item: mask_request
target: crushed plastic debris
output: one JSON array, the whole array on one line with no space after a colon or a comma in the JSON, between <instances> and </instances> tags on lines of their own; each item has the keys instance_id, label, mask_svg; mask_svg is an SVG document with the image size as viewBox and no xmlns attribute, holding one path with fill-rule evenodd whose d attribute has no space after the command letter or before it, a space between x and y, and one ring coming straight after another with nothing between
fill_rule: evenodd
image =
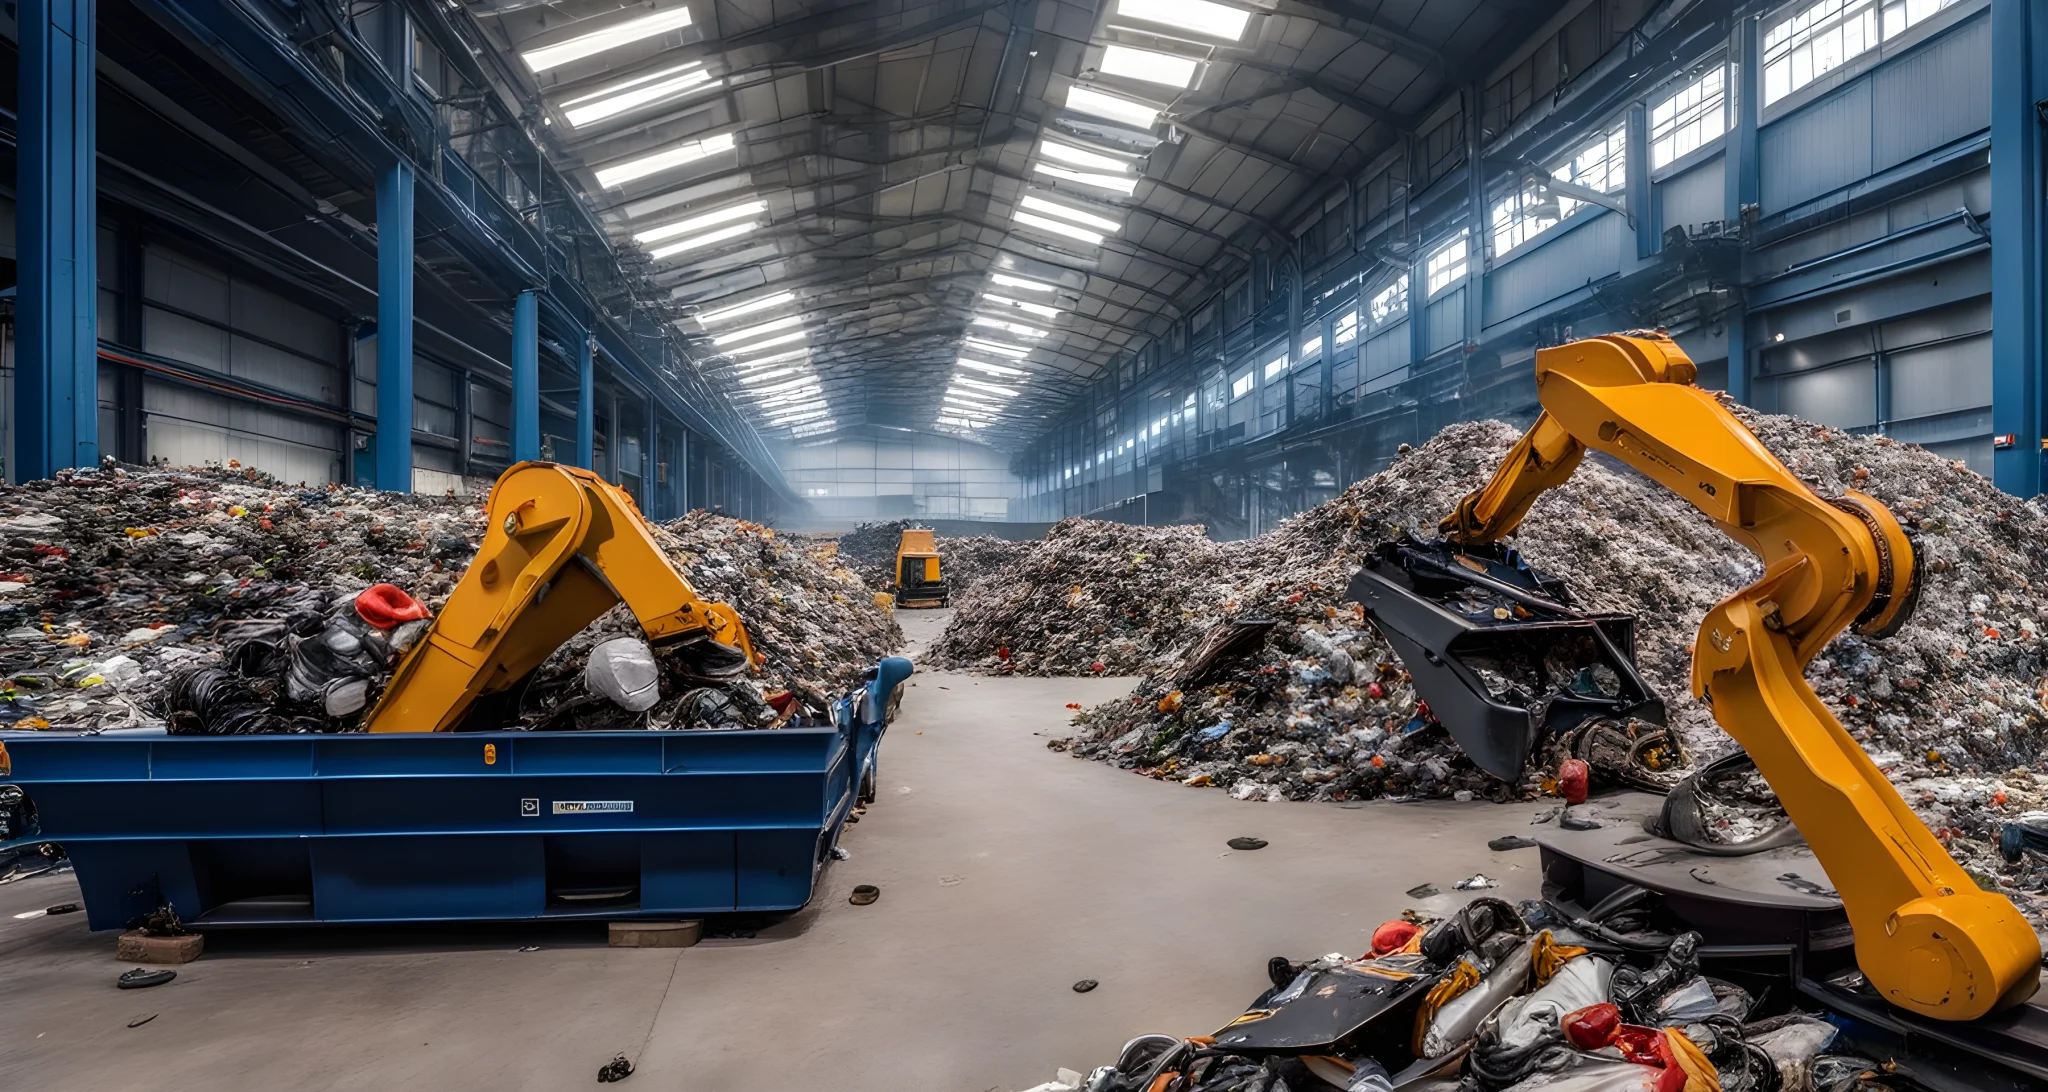
<instances>
[{"instance_id":1,"label":"crushed plastic debris","mask_svg":"<svg viewBox=\"0 0 2048 1092\"><path fill-rule=\"evenodd\" d=\"M1375 929L1372 949L1355 957L1341 952L1301 961L1274 956L1266 968L1271 985L1214 1033L1190 1036L1151 1034L1130 1038L1114 1060L1083 1075L1066 1069L1033 1092L1270 1092L1280 1088L1388 1092L1396 1086L1479 1092L1845 1092L1852 1089L1922 1090L1901 1065L1883 1065L1838 1048L1839 1024L1797 1007L1807 1002L1789 990L1756 995L1700 966L1701 934L1681 930L1655 898L1609 899L1585 912L1540 899L1515 905L1484 895L1442 918L1411 910ZM1858 1073L1882 1076L1879 1084L1856 1084Z\"/></svg>"},{"instance_id":2,"label":"crushed plastic debris","mask_svg":"<svg viewBox=\"0 0 2048 1092\"><path fill-rule=\"evenodd\" d=\"M363 656L363 647L389 640L397 652L425 623L404 617L409 599L438 614L472 556L484 513L478 501L330 487L304 490L240 467L195 469L122 466L0 488L0 710L0 728L102 730L167 726L210 732L348 730L381 684L390 656ZM856 578L757 524L698 511L656 528L656 539L706 598L732 604L747 626L764 668L721 700L680 690L662 693L664 705L642 715L605 700L618 714L673 726L685 704L708 725L784 723L775 712L756 720L772 694L836 695L902 640L900 630ZM543 665L533 681L541 699L550 683L586 694L582 678L593 645L639 632L622 608L600 619ZM380 593L367 609L348 607L374 585L388 585L404 599ZM521 724L533 727L555 709L526 708Z\"/></svg>"}]
</instances>

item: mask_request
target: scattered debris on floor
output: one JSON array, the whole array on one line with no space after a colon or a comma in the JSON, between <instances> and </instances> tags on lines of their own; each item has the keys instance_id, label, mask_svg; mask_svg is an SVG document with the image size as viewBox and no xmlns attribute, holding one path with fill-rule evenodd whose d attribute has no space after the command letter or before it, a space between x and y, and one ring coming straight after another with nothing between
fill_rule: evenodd
<instances>
[{"instance_id":1,"label":"scattered debris on floor","mask_svg":"<svg viewBox=\"0 0 2048 1092\"><path fill-rule=\"evenodd\" d=\"M880 889L877 885L861 884L854 887L850 893L849 903L862 906L872 904L878 900L880 893Z\"/></svg>"},{"instance_id":2,"label":"scattered debris on floor","mask_svg":"<svg viewBox=\"0 0 2048 1092\"><path fill-rule=\"evenodd\" d=\"M153 987L167 983L177 978L177 972L166 969L153 970L140 967L121 973L116 982L119 989L139 989Z\"/></svg>"},{"instance_id":3,"label":"scattered debris on floor","mask_svg":"<svg viewBox=\"0 0 2048 1092\"><path fill-rule=\"evenodd\" d=\"M145 1025L157 1018L158 1014L152 1013L129 1022L126 1026L130 1029L136 1028Z\"/></svg>"},{"instance_id":4,"label":"scattered debris on floor","mask_svg":"<svg viewBox=\"0 0 2048 1092\"><path fill-rule=\"evenodd\" d=\"M1029 1092L1306 1092L1313 1089L1390 1092L1396 1085L1487 1092L1918 1092L1923 1088L1897 1066L1848 1052L1835 1052L1837 1024L1797 1007L1793 995L1760 994L1701 969L1699 932L1674 931L1660 904L1639 890L1636 897L1608 900L1580 915L1539 899L1516 904L1481 896L1442 920L1412 910L1374 930L1371 949L1354 957L1339 952L1299 962L1276 956L1267 968L1271 986L1217 1032L1199 1036L1142 1035L1127 1041L1114 1061L1084 1075L1067 1069Z\"/></svg>"},{"instance_id":5,"label":"scattered debris on floor","mask_svg":"<svg viewBox=\"0 0 2048 1092\"><path fill-rule=\"evenodd\" d=\"M459 579L482 531L483 508L476 500L393 494L342 487L295 489L249 469L123 467L0 488L0 679L0 728L101 730L165 725L174 731L221 733L349 730L374 697L396 656L424 628L406 604L436 614ZM811 701L841 692L902 640L901 630L854 577L757 524L698 511L655 528L657 541L703 596L736 608L764 662L760 676L718 690L662 689L662 704L640 711L606 699L582 711L607 711L585 727L787 724L774 695L787 692ZM618 607L563 647L537 672L519 723L537 727L562 708L563 691L594 698L582 679L592 649L605 639L639 633L628 612Z\"/></svg>"},{"instance_id":6,"label":"scattered debris on floor","mask_svg":"<svg viewBox=\"0 0 2048 1092\"><path fill-rule=\"evenodd\" d=\"M622 1053L615 1056L613 1060L600 1068L597 1078L598 1083L614 1083L622 1081L633 1074L635 1067L629 1059Z\"/></svg>"},{"instance_id":7,"label":"scattered debris on floor","mask_svg":"<svg viewBox=\"0 0 2048 1092\"><path fill-rule=\"evenodd\" d=\"M1132 695L1083 712L1071 740L1049 745L1188 785L1222 787L1241 799L1522 798L1553 790L1563 758L1588 760L1594 779L1625 781L1662 772L1616 766L1641 740L1596 735L1552 742L1512 784L1480 772L1429 716L1400 661L1343 592L1369 553L1408 534L1429 537L1460 497L1483 484L1519 434L1500 421L1454 424L1375 475L1252 541L1211 544L1194 528L1139 528L1069 519L1016 567L1012 579L957 598L953 622L931 649L936 661L971 670L1039 674L1147 673ZM1730 406L1770 449L1823 497L1858 488L1885 503L1917 538L1925 580L1915 617L1890 639L1842 635L1812 664L1807 676L1825 702L1963 864L2012 894L2048 891L2048 857L2028 850L2010 862L1996 848L2003 823L2048 807L2043 629L2048 629L2048 504L2009 497L1960 464L1915 446ZM1668 707L1672 761L1710 759L1733 746L1689 689L1691 645L1710 606L1760 575L1757 561L1682 499L1628 469L1593 455L1569 483L1542 496L1510 543L1532 564L1566 581L1581 607L1634 615L1639 669ZM1222 622L1272 620L1262 641L1247 641L1196 685L1182 680L1196 642Z\"/></svg>"},{"instance_id":8,"label":"scattered debris on floor","mask_svg":"<svg viewBox=\"0 0 2048 1092\"><path fill-rule=\"evenodd\" d=\"M1073 992L1080 993L1085 993L1090 992L1097 988L1100 983L1096 980L1092 979L1083 979L1074 983L1072 987Z\"/></svg>"},{"instance_id":9,"label":"scattered debris on floor","mask_svg":"<svg viewBox=\"0 0 2048 1092\"><path fill-rule=\"evenodd\" d=\"M1264 848L1269 844L1266 840L1255 837L1233 837L1226 842L1227 846L1233 850L1248 851L1258 850Z\"/></svg>"}]
</instances>

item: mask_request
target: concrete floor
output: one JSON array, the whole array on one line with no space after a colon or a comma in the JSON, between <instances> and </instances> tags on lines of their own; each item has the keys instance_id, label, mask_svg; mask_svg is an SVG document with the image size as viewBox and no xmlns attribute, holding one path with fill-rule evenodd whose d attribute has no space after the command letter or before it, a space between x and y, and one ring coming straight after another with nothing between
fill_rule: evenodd
<instances>
[{"instance_id":1,"label":"concrete floor","mask_svg":"<svg viewBox=\"0 0 2048 1092\"><path fill-rule=\"evenodd\" d=\"M1364 949L1373 926L1411 905L1451 907L1463 896L1409 900L1406 889L1486 872L1511 899L1536 892L1536 851L1489 852L1487 838L1528 830L1533 804L1241 804L1218 791L1169 785L1044 749L1045 738L1065 734L1068 702L1095 703L1127 692L1129 679L998 679L920 673L883 748L880 801L842 840L852 859L830 866L812 906L745 939L713 939L686 950L611 950L591 926L213 934L207 956L155 990L117 991L112 934L88 934L80 915L16 920L12 915L76 897L69 877L35 878L0 889L0 1086L48 1092L79 1090L547 1089L593 1086L596 1068L621 1051L639 1064L631 1087L742 1092L804 1089L975 1092L1021 1088L1108 1060L1127 1037L1150 1030L1186 1034L1214 1031L1263 988L1266 958ZM943 611L902 615L917 646L943 626ZM858 882L882 886L874 906L849 906L845 895ZM1269 839L1267 849L1232 853L1223 842L1240 834ZM1102 984L1084 996L1069 987L1084 977Z\"/></svg>"}]
</instances>

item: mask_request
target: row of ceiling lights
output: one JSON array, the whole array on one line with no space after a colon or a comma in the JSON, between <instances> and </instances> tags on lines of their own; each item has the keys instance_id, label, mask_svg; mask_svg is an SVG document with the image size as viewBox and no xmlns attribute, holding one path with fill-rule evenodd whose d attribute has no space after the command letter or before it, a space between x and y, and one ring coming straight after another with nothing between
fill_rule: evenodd
<instances>
[{"instance_id":1,"label":"row of ceiling lights","mask_svg":"<svg viewBox=\"0 0 2048 1092\"><path fill-rule=\"evenodd\" d=\"M968 335L938 421L941 425L969 431L996 420L1001 403L1021 390L965 373L972 372L1014 382L1029 377L1022 365L1034 346L1054 333L1034 323L1058 319L1057 294L1057 286L997 272L991 281L1005 292L983 291ZM830 430L834 423L811 365L801 314L791 314L712 335L715 348L734 361L735 376L769 426L809 436ZM570 127L584 127L723 86L699 61L637 75L554 105ZM1130 198L1138 185L1137 157L1114 149L1096 148L1065 134L1041 137L1032 170L1040 176ZM1240 40L1251 13L1206 0L1116 0L1115 18L1146 26L1125 28L1172 37L1187 33L1232 42ZM656 261L740 237L765 226L766 202L757 198L637 232L634 237ZM680 5L520 53L536 74L691 25L690 10ZM1033 191L1024 195L1011 215L1017 226L1095 247L1124 225L1088 207ZM1096 71L1104 75L1184 90L1195 81L1201 62L1193 57L1108 42ZM736 149L733 133L691 138L594 172L600 186L613 188ZM1078 84L1066 88L1064 106L1073 113L1149 132L1156 127L1163 107ZM797 302L786 290L698 316L707 331L741 318L758 317ZM1015 363L999 364L981 357L1000 357Z\"/></svg>"},{"instance_id":2,"label":"row of ceiling lights","mask_svg":"<svg viewBox=\"0 0 2048 1092\"><path fill-rule=\"evenodd\" d=\"M998 386L966 374L973 370L1021 381L1030 377L1022 365L1036 345L1054 334L1048 327L1059 317L1058 286L997 271L978 299L955 375L934 420L939 427L967 434L999 421L1002 402L1021 393L1017 386ZM1119 149L1095 146L1065 133L1041 135L1031 169L1036 176L1130 199L1140 180L1138 156ZM1112 26L1170 37L1191 34L1231 42L1241 40L1251 12L1203 0L1116 0ZM1124 225L1078 198L1060 200L1049 191L1030 190L1011 211L1014 225L1069 242L1098 247ZM1198 58L1107 42L1096 71L1104 75L1186 91L1196 80L1201 66ZM1068 112L1151 134L1165 107L1079 83L1066 87L1063 105ZM976 357L1003 356L1016 364L998 365Z\"/></svg>"}]
</instances>

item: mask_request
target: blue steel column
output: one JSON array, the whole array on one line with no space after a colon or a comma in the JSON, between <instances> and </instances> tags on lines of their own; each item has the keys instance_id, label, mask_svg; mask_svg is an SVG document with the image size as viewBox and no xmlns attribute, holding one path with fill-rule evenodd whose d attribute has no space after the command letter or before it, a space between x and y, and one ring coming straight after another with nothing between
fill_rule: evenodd
<instances>
[{"instance_id":1,"label":"blue steel column","mask_svg":"<svg viewBox=\"0 0 2048 1092\"><path fill-rule=\"evenodd\" d=\"M1650 166L1647 112L1643 103L1636 103L1629 108L1625 123L1625 205L1632 220L1636 246L1636 256L1639 260L1651 258L1657 253L1660 245L1658 218L1655 214Z\"/></svg>"},{"instance_id":2,"label":"blue steel column","mask_svg":"<svg viewBox=\"0 0 2048 1092\"><path fill-rule=\"evenodd\" d=\"M414 168L403 160L386 169L378 178L376 190L378 230L378 284L376 485L382 491L410 492L412 487L413 377Z\"/></svg>"},{"instance_id":3,"label":"blue steel column","mask_svg":"<svg viewBox=\"0 0 2048 1092\"><path fill-rule=\"evenodd\" d=\"M587 469L594 469L594 358L592 338L585 334L581 342L578 360L578 399L576 409L576 440L575 465ZM616 451L610 457L616 461Z\"/></svg>"},{"instance_id":4,"label":"blue steel column","mask_svg":"<svg viewBox=\"0 0 2048 1092\"><path fill-rule=\"evenodd\" d=\"M513 319L512 380L512 461L517 462L539 460L541 450L539 411L539 322L538 291L526 289L516 299Z\"/></svg>"},{"instance_id":5,"label":"blue steel column","mask_svg":"<svg viewBox=\"0 0 2048 1092\"><path fill-rule=\"evenodd\" d=\"M2041 493L2043 474L2043 216L2044 184L2042 124L2034 104L2048 95L2048 13L2038 9L2033 0L1993 0L1992 11L1991 185L1994 240L1992 253L1993 317L1993 429L2000 439L1994 454L1994 481L2000 489L2024 498Z\"/></svg>"},{"instance_id":6,"label":"blue steel column","mask_svg":"<svg viewBox=\"0 0 2048 1092\"><path fill-rule=\"evenodd\" d=\"M17 373L14 405L16 480L46 478L61 469L98 464L97 435L95 85L94 5L91 0L27 0L19 9L18 225L20 246Z\"/></svg>"},{"instance_id":7,"label":"blue steel column","mask_svg":"<svg viewBox=\"0 0 2048 1092\"><path fill-rule=\"evenodd\" d=\"M1760 170L1758 130L1761 105L1761 36L1759 19L1752 16L1739 19L1731 34L1731 123L1724 154L1724 220L1738 224L1744 221L1744 210L1759 204ZM1738 302L1724 320L1728 345L1727 393L1738 402L1752 404L1746 293L1738 293Z\"/></svg>"}]
</instances>

